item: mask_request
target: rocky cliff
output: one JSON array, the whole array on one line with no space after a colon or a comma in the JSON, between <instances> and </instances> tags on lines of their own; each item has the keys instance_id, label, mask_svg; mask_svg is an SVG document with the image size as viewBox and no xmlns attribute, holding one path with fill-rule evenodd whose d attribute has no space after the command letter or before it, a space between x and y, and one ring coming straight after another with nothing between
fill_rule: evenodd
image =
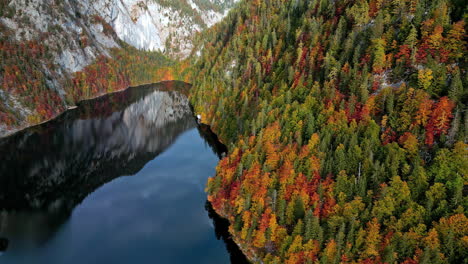
<instances>
[{"instance_id":1,"label":"rocky cliff","mask_svg":"<svg viewBox=\"0 0 468 264\"><path fill-rule=\"evenodd\" d=\"M155 52L175 60L186 58L190 53L193 46L192 42L194 35L222 19L235 0L186 0L180 1L158 0L45 0L0 0L0 135L4 135L19 128L48 119L75 102L76 98L70 100L70 90L84 87L69 87L81 81L73 79L76 72L83 71L88 65L115 57L113 51L128 47L133 47L140 50ZM129 84L128 77L118 77L125 74L116 71L108 77L101 77L85 72L83 79L88 87L93 85L99 78L110 79L115 76L119 89ZM115 68L113 64L106 64L110 68ZM99 68L98 73L107 70ZM78 94L82 91L71 91ZM105 90L96 93L109 92Z\"/></svg>"}]
</instances>

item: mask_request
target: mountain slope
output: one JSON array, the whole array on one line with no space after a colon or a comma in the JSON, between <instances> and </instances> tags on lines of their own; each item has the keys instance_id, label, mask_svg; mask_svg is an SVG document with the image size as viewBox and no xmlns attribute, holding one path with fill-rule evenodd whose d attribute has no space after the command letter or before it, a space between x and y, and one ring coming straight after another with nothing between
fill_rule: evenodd
<instances>
[{"instance_id":1,"label":"mountain slope","mask_svg":"<svg viewBox=\"0 0 468 264\"><path fill-rule=\"evenodd\" d=\"M203 52L196 58L194 88L191 100L204 122L211 125L222 141L230 144L230 155L219 163L216 176L210 179L208 185L209 199L217 212L229 219L232 225L230 231L252 261L265 263L465 263L468 258L466 248L468 199L466 194L468 179L467 111L466 32L466 5L457 1L429 1L331 0L289 1L244 1L207 34Z\"/></svg>"},{"instance_id":2,"label":"mountain slope","mask_svg":"<svg viewBox=\"0 0 468 264\"><path fill-rule=\"evenodd\" d=\"M87 0L83 1L71 0L60 1L18 0L0 0L0 135L14 131L22 127L51 118L79 100L115 90L126 88L129 84L136 84L159 79L160 75L156 70L171 64L170 61L185 58L192 49L192 39L197 33L219 21L233 4L234 0L191 0L185 1L149 0ZM142 74L131 68L141 71L141 67L146 67L145 72L152 72L152 77L132 82Z\"/></svg>"}]
</instances>

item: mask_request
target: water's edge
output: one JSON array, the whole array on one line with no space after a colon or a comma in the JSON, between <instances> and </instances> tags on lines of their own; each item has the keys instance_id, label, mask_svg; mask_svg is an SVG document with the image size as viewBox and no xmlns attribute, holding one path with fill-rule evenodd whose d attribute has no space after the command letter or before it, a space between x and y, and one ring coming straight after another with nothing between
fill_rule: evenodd
<instances>
[{"instance_id":1,"label":"water's edge","mask_svg":"<svg viewBox=\"0 0 468 264\"><path fill-rule=\"evenodd\" d=\"M241 246L236 240L234 236L229 231L230 221L224 217L213 209L210 202L206 200L205 208L215 228L216 237L223 240L230 255L231 261L233 263L249 263L247 258L246 249ZM16 136L28 130L38 128L49 123L57 122L71 112L75 111L81 105L87 102L100 99L113 94L119 93L123 93L131 89L138 89L160 84L169 83L175 81L165 81L161 82L146 84L135 86L130 86L124 89L103 94L77 102L75 106L66 109L50 119L40 123L21 128L10 133L0 135L0 139L3 139ZM196 126L200 134L205 140L216 155L221 159L226 156L228 150L226 146L222 144L217 135L212 131L210 126L202 123L197 123ZM187 88L177 89L175 90L187 96L191 86L191 84L184 82L179 82L186 84ZM3 247L8 247L8 241L3 241L0 237L0 252ZM190 105L192 118L197 121L192 105ZM69 215L74 208L70 208L71 210L66 210ZM173 86L167 89L172 90Z\"/></svg>"},{"instance_id":2,"label":"water's edge","mask_svg":"<svg viewBox=\"0 0 468 264\"><path fill-rule=\"evenodd\" d=\"M211 206L211 202L207 201L213 214L217 215L218 217L227 223L226 228L227 235L225 236L228 236L230 241L236 245L242 253L245 259L246 259L245 262L239 262L242 263L256 263L260 262L260 260L256 255L255 251L251 250L248 249L246 245L242 244L236 236L229 231L229 225L234 224L229 221L228 217L224 212L217 210ZM217 136L216 131L212 131L210 126L206 124L203 123L199 123L202 125L208 127L213 135L215 135L217 141L224 146L225 145L221 143L221 141ZM226 146L226 156L228 150ZM222 159L222 157L219 158Z\"/></svg>"},{"instance_id":3,"label":"water's edge","mask_svg":"<svg viewBox=\"0 0 468 264\"><path fill-rule=\"evenodd\" d=\"M229 226L233 223L231 223L226 215L220 212L213 208L210 201L207 201L207 210L210 215L211 219L213 215L213 220L219 222L224 229L222 238L226 242L226 246L229 247L228 245L232 243L235 244L235 248L242 252L243 259L239 259L231 263L255 263L259 260L252 256L254 252L247 254L249 253L247 248L239 242L235 235L229 231ZM220 160L226 156L228 152L228 148L220 141L216 133L212 131L210 126L201 122L199 125L200 130L206 130L210 134L210 138L214 139L214 143L220 145L222 149L222 152L217 152ZM209 142L207 138L204 139ZM210 147L212 144L210 143Z\"/></svg>"},{"instance_id":4,"label":"water's edge","mask_svg":"<svg viewBox=\"0 0 468 264\"><path fill-rule=\"evenodd\" d=\"M67 112L75 109L84 102L98 99L107 96L117 93L125 92L130 89L141 87L145 87L149 86L177 81L177 82L181 82L192 85L186 82L177 80L166 80L161 82L151 83L147 83L131 86L126 87L125 89L117 90L107 93L100 94L87 98L78 101L75 105L71 105L66 108L52 117L39 123L32 124L28 124L24 126L19 126L12 129L7 129L3 131L0 131L0 139L15 135L15 134L23 132L25 130L45 124L55 120L59 118ZM185 92L179 91L183 93Z\"/></svg>"},{"instance_id":5,"label":"water's edge","mask_svg":"<svg viewBox=\"0 0 468 264\"><path fill-rule=\"evenodd\" d=\"M253 263L253 260L248 258L246 251L242 246L236 239L229 231L229 227L232 223L225 217L215 210L212 206L211 202L207 200L205 207L207 211L210 218L212 219L215 226L215 231L218 239L222 238L231 257L231 263ZM227 155L228 149L225 145L221 143L217 135L212 131L210 126L206 124L200 123L198 125L199 130L204 139L208 142L210 146L220 159L220 160Z\"/></svg>"}]
</instances>

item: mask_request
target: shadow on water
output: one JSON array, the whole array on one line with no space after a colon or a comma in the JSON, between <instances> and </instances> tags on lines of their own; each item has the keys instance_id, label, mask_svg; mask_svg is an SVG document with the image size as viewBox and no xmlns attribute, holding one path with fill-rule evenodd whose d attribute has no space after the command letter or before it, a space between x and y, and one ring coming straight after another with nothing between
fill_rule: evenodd
<instances>
[{"instance_id":1,"label":"shadow on water","mask_svg":"<svg viewBox=\"0 0 468 264\"><path fill-rule=\"evenodd\" d=\"M18 241L27 241L28 246L41 247L56 234L62 225L69 220L74 208L90 194L100 187L118 177L135 175L150 161L162 153L185 131L197 127L201 136L220 158L227 152L227 148L219 142L215 134L205 125L197 125L192 112L186 95L191 85L181 82L166 82L131 88L124 91L81 102L77 108L67 111L55 119L40 125L32 127L6 138L0 139L0 156L3 160L0 164L0 255L7 250ZM247 263L239 248L229 237L227 220L219 218L208 203L205 207L214 224L217 238L222 238L231 256L232 263Z\"/></svg>"},{"instance_id":2,"label":"shadow on water","mask_svg":"<svg viewBox=\"0 0 468 264\"><path fill-rule=\"evenodd\" d=\"M215 231L216 236L218 240L221 239L223 240L230 255L231 263L245 264L244 263L248 264L249 262L236 243L232 239L231 235L228 230L230 224L228 220L221 217L216 213L212 207L211 203L207 201L205 205L205 209L207 210L209 217L213 220Z\"/></svg>"},{"instance_id":3,"label":"shadow on water","mask_svg":"<svg viewBox=\"0 0 468 264\"><path fill-rule=\"evenodd\" d=\"M9 240L5 238L0 238L0 255L7 250L9 242Z\"/></svg>"},{"instance_id":4,"label":"shadow on water","mask_svg":"<svg viewBox=\"0 0 468 264\"><path fill-rule=\"evenodd\" d=\"M205 209L208 213L209 218L212 219L214 225L216 237L223 240L230 255L231 263L237 263L241 264L249 262L238 246L233 240L228 230L230 224L228 220L223 218L216 213L213 208L210 202L206 201L205 205ZM216 153L221 160L226 154L227 154L228 150L226 146L219 141L217 135L211 130L210 126L203 124L198 124L198 130L201 136L209 145L214 153Z\"/></svg>"},{"instance_id":5,"label":"shadow on water","mask_svg":"<svg viewBox=\"0 0 468 264\"><path fill-rule=\"evenodd\" d=\"M220 142L216 134L212 132L210 126L203 124L199 124L198 126L198 130L200 135L210 147L215 154L221 159L226 155L228 150L226 146Z\"/></svg>"}]
</instances>

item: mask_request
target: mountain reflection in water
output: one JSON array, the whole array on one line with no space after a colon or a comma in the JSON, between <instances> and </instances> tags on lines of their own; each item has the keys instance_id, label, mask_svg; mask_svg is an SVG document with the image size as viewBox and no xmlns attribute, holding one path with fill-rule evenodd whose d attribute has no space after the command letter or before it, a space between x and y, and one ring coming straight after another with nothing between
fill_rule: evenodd
<instances>
[{"instance_id":1,"label":"mountain reflection in water","mask_svg":"<svg viewBox=\"0 0 468 264\"><path fill-rule=\"evenodd\" d=\"M189 85L182 82L166 82L133 88L80 103L77 108L66 112L54 120L25 130L7 138L0 139L0 214L0 252L5 251L0 260L5 259L12 263L21 263L28 256L32 259L49 263L102 261L127 262L131 259L112 257L105 253L108 248L92 249L93 241L79 247L99 251L94 259L66 258L60 260L49 255L56 251L74 251L62 245L56 246L56 239L62 244L77 240L76 235L67 237L68 227L76 225L84 232L82 240L86 241L89 237L84 237L90 224L85 222L98 223L101 219L96 215L94 220L81 216L86 209L95 207L107 201L125 203L128 208L116 207L105 214L109 215L122 208L126 218L131 217L141 226L146 220L150 226L161 220L165 211L178 206L180 210L196 215L203 213L205 218L209 220L203 204L206 196L202 191L207 177L213 175L216 161L203 145L208 145L220 157L226 150L207 126L197 125L186 96ZM148 209L134 195L140 189L160 184L165 188L174 188L183 170L197 172L194 179L188 178L190 182L196 182L196 189L184 190L186 197L181 200L172 199L163 204L156 198L149 207L157 205L158 211L146 216ZM151 249L155 255L149 255L145 250L146 260L163 260L156 263L184 263L184 258L169 256L163 247ZM231 260L237 263L245 262L245 258L227 236L223 235ZM201 258L207 251L218 249L217 242L210 239L200 238L205 248L197 246ZM155 241L147 235L139 238L140 248L153 247L165 241ZM177 153L169 152L169 157L155 158L170 148L177 148ZM103 233L102 242L118 239L111 234ZM203 199L199 205L194 204L190 209L185 209L183 203L188 203ZM133 180L114 180L120 177L131 175ZM155 175L161 175L166 173L174 176L157 179ZM104 232L106 227L95 226L97 232ZM197 140L205 142L189 149L191 142L196 145ZM181 146L173 145L182 135ZM192 225L190 219L182 219L186 225ZM225 253L220 252L215 255L222 260ZM184 157L194 163L179 162ZM73 219L83 219L77 225ZM123 221L113 216L112 221ZM130 198L125 201L126 190ZM204 229L193 225L194 229ZM211 237L215 237L213 227ZM181 183L180 188L187 188ZM175 213L171 218L178 218ZM193 132L196 127L199 133ZM167 169L159 168L168 165ZM185 252L174 252L181 255Z\"/></svg>"}]
</instances>

